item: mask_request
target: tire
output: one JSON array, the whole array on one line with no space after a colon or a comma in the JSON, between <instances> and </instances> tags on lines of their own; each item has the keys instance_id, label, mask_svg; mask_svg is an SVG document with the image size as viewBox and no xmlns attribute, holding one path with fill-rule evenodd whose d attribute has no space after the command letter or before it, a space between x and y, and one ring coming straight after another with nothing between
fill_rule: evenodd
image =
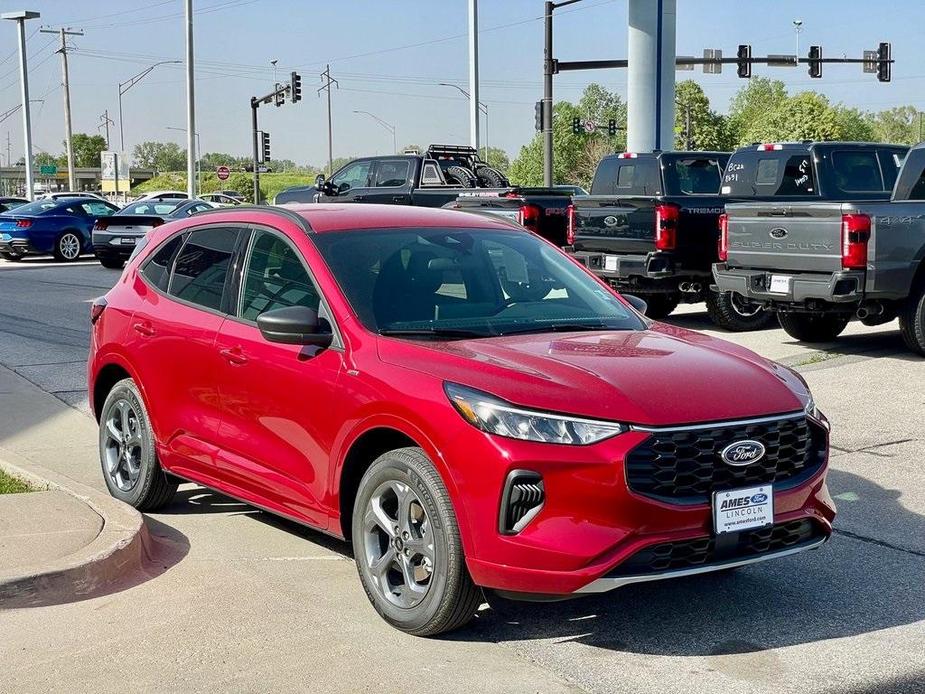
<instances>
[{"instance_id":1,"label":"tire","mask_svg":"<svg viewBox=\"0 0 925 694\"><path fill-rule=\"evenodd\" d=\"M834 314L815 314L778 312L778 321L787 334L797 340L807 342L828 342L834 340L845 328L850 320L850 316Z\"/></svg>"},{"instance_id":2,"label":"tire","mask_svg":"<svg viewBox=\"0 0 925 694\"><path fill-rule=\"evenodd\" d=\"M360 580L372 605L384 620L399 630L418 636L432 636L457 629L471 620L482 601L481 590L473 583L466 567L456 517L447 492L439 475L429 460L419 448L402 448L385 453L376 460L363 476L357 492L351 525L354 551ZM398 512L402 499L406 503L407 513Z\"/></svg>"},{"instance_id":3,"label":"tire","mask_svg":"<svg viewBox=\"0 0 925 694\"><path fill-rule=\"evenodd\" d=\"M899 313L900 330L904 341L909 349L921 355L925 355L925 286L921 282L916 290L906 300Z\"/></svg>"},{"instance_id":4,"label":"tire","mask_svg":"<svg viewBox=\"0 0 925 694\"><path fill-rule=\"evenodd\" d=\"M72 230L65 230L56 238L54 246L53 253L55 260L59 262L71 262L75 261L79 258L82 251L83 241L79 232Z\"/></svg>"},{"instance_id":5,"label":"tire","mask_svg":"<svg viewBox=\"0 0 925 694\"><path fill-rule=\"evenodd\" d=\"M645 301L647 305L645 315L654 320L660 320L665 318L673 312L680 302L680 296L676 294L666 294L662 293L654 294L650 294L635 292L631 292Z\"/></svg>"},{"instance_id":6,"label":"tire","mask_svg":"<svg viewBox=\"0 0 925 694\"><path fill-rule=\"evenodd\" d=\"M508 179L498 170L483 164L475 167L474 171L479 187L498 188L504 188L510 185Z\"/></svg>"},{"instance_id":7,"label":"tire","mask_svg":"<svg viewBox=\"0 0 925 694\"><path fill-rule=\"evenodd\" d=\"M705 300L708 316L715 325L733 332L742 332L760 329L770 325L774 318L773 313L762 307L755 308L746 306L731 292L718 293L710 291L706 295Z\"/></svg>"},{"instance_id":8,"label":"tire","mask_svg":"<svg viewBox=\"0 0 925 694\"><path fill-rule=\"evenodd\" d=\"M22 259L22 254L5 251L0 251L0 258L12 262L17 262Z\"/></svg>"},{"instance_id":9,"label":"tire","mask_svg":"<svg viewBox=\"0 0 925 694\"><path fill-rule=\"evenodd\" d=\"M477 178L473 173L464 167L455 165L446 168L443 173L446 178L450 179L458 185L465 188L473 188L477 187Z\"/></svg>"},{"instance_id":10,"label":"tire","mask_svg":"<svg viewBox=\"0 0 925 694\"><path fill-rule=\"evenodd\" d=\"M161 467L156 454L151 423L137 387L132 379L123 379L115 384L109 393L101 410L99 437L99 451L103 476L111 495L141 511L153 511L166 505L171 501L178 487L176 478L169 477ZM131 435L126 439L123 433L126 427Z\"/></svg>"},{"instance_id":11,"label":"tire","mask_svg":"<svg viewBox=\"0 0 925 694\"><path fill-rule=\"evenodd\" d=\"M125 261L123 258L116 256L98 256L98 260L103 267L109 269L120 270L124 267Z\"/></svg>"}]
</instances>

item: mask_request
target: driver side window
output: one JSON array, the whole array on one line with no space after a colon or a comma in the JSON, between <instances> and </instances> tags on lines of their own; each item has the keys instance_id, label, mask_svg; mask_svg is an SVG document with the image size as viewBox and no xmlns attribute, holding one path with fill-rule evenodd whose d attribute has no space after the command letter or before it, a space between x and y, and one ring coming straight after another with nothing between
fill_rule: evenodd
<instances>
[{"instance_id":1,"label":"driver side window","mask_svg":"<svg viewBox=\"0 0 925 694\"><path fill-rule=\"evenodd\" d=\"M371 165L371 161L359 161L351 164L331 177L330 182L337 191L341 193L354 188L358 188L368 187Z\"/></svg>"},{"instance_id":2,"label":"driver side window","mask_svg":"<svg viewBox=\"0 0 925 694\"><path fill-rule=\"evenodd\" d=\"M298 254L292 246L280 236L260 229L255 234L250 246L242 291L240 315L244 320L255 321L261 313L275 309L294 306L302 306L319 311L320 297Z\"/></svg>"}]
</instances>

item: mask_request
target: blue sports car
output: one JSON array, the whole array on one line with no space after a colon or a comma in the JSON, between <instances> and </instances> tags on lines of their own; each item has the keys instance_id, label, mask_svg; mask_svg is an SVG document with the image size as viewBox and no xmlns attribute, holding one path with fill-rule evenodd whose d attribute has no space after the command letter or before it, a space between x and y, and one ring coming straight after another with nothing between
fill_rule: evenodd
<instances>
[{"instance_id":1,"label":"blue sports car","mask_svg":"<svg viewBox=\"0 0 925 694\"><path fill-rule=\"evenodd\" d=\"M0 257L9 260L17 260L27 253L52 254L57 261L68 262L77 260L82 253L92 253L91 232L97 218L110 216L119 211L117 206L96 198L76 198L54 199L40 199L0 214Z\"/></svg>"}]
</instances>

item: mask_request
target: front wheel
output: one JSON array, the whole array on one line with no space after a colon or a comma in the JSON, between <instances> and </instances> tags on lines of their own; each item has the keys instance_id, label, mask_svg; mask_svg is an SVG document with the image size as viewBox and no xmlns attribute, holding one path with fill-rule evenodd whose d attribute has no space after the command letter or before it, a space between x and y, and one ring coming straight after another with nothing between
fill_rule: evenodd
<instances>
[{"instance_id":1,"label":"front wheel","mask_svg":"<svg viewBox=\"0 0 925 694\"><path fill-rule=\"evenodd\" d=\"M906 299L905 303L899 313L900 330L904 341L909 349L921 355L925 355L925 285L922 285Z\"/></svg>"},{"instance_id":2,"label":"front wheel","mask_svg":"<svg viewBox=\"0 0 925 694\"><path fill-rule=\"evenodd\" d=\"M834 340L845 328L850 320L850 316L837 314L819 314L778 312L778 319L781 326L788 335L800 341L809 342L826 342Z\"/></svg>"},{"instance_id":3,"label":"front wheel","mask_svg":"<svg viewBox=\"0 0 925 694\"><path fill-rule=\"evenodd\" d=\"M376 611L389 623L400 630L417 636L430 636L460 628L473 617L482 599L480 589L473 583L466 567L456 517L445 486L431 462L419 448L402 448L385 453L372 464L361 480L355 501L351 528L354 551L361 583Z\"/></svg>"},{"instance_id":4,"label":"front wheel","mask_svg":"<svg viewBox=\"0 0 925 694\"><path fill-rule=\"evenodd\" d=\"M53 251L54 258L60 262L72 262L79 258L82 248L82 241L78 233L73 231L65 231L57 237Z\"/></svg>"},{"instance_id":5,"label":"front wheel","mask_svg":"<svg viewBox=\"0 0 925 694\"><path fill-rule=\"evenodd\" d=\"M742 332L760 329L770 324L774 317L772 313L759 304L748 301L740 295L732 292L710 292L706 295L705 300L708 316L715 325L733 332Z\"/></svg>"},{"instance_id":6,"label":"front wheel","mask_svg":"<svg viewBox=\"0 0 925 694\"><path fill-rule=\"evenodd\" d=\"M0 258L12 262L17 262L22 259L22 254L5 251L0 251Z\"/></svg>"}]
</instances>

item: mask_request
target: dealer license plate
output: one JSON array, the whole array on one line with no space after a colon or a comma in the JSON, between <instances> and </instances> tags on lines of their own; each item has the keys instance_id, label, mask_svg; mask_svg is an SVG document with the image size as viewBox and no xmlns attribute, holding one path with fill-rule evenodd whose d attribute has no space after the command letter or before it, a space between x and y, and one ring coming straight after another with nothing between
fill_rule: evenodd
<instances>
[{"instance_id":1,"label":"dealer license plate","mask_svg":"<svg viewBox=\"0 0 925 694\"><path fill-rule=\"evenodd\" d=\"M714 529L716 535L773 525L773 487L769 485L760 486L715 492L712 498Z\"/></svg>"},{"instance_id":2,"label":"dealer license plate","mask_svg":"<svg viewBox=\"0 0 925 694\"><path fill-rule=\"evenodd\" d=\"M790 290L790 283L793 278L789 276L773 275L771 277L769 291L772 293L789 294Z\"/></svg>"},{"instance_id":3,"label":"dealer license plate","mask_svg":"<svg viewBox=\"0 0 925 694\"><path fill-rule=\"evenodd\" d=\"M604 262L604 267L605 271L609 271L616 272L618 264L618 257L611 255L605 255Z\"/></svg>"},{"instance_id":4,"label":"dealer license plate","mask_svg":"<svg viewBox=\"0 0 925 694\"><path fill-rule=\"evenodd\" d=\"M122 237L121 240L121 244L124 245L132 245L132 246L136 245L137 239L133 237Z\"/></svg>"}]
</instances>

